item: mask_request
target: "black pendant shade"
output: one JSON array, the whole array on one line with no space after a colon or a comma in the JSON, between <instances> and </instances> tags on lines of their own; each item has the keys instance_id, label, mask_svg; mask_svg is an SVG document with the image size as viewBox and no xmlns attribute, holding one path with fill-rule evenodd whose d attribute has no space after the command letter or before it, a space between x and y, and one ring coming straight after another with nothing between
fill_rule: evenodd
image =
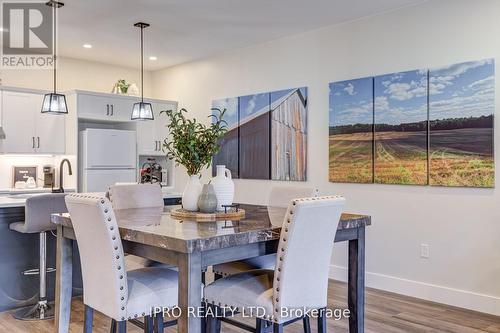
<instances>
[{"instance_id":1,"label":"black pendant shade","mask_svg":"<svg viewBox=\"0 0 500 333\"><path fill-rule=\"evenodd\" d=\"M47 93L49 94L45 94L42 106L42 110L41 111L42 113L61 114L66 114L68 113L65 95L56 93Z\"/></svg>"},{"instance_id":2,"label":"black pendant shade","mask_svg":"<svg viewBox=\"0 0 500 333\"><path fill-rule=\"evenodd\" d=\"M139 27L141 30L140 40L141 44L141 101L134 104L131 117L132 120L154 120L154 116L152 107L151 103L144 102L143 94L144 90L143 85L143 75L144 69L143 62L144 52L143 29L150 26L148 23L139 22L134 24L135 27Z\"/></svg>"},{"instance_id":3,"label":"black pendant shade","mask_svg":"<svg viewBox=\"0 0 500 333\"><path fill-rule=\"evenodd\" d=\"M41 113L56 114L67 114L68 112L66 100L65 95L57 93L56 89L57 85L57 81L56 62L57 58L56 53L56 16L57 8L64 6L64 3L52 0L51 0L45 4L53 8L53 86L53 92L51 93L45 94L41 110Z\"/></svg>"},{"instance_id":4,"label":"black pendant shade","mask_svg":"<svg viewBox=\"0 0 500 333\"><path fill-rule=\"evenodd\" d=\"M133 108L131 119L134 120L153 120L154 118L152 107L151 103L144 102L140 102L134 103Z\"/></svg>"}]
</instances>

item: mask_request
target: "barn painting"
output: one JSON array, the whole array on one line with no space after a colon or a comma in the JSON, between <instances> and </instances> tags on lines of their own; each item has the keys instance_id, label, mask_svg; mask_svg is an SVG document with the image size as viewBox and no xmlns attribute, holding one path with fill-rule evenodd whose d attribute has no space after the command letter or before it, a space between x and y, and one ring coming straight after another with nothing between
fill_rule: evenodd
<instances>
[{"instance_id":1,"label":"barn painting","mask_svg":"<svg viewBox=\"0 0 500 333\"><path fill-rule=\"evenodd\" d=\"M234 112L229 112L229 119L225 117L228 122L228 130L221 142L221 150L213 159L213 171L216 164L225 164L233 174L243 179L267 179L289 181L305 181L307 177L307 88L303 87L266 93L262 93L214 101L211 106L215 107L236 110L238 116L234 118Z\"/></svg>"},{"instance_id":2,"label":"barn painting","mask_svg":"<svg viewBox=\"0 0 500 333\"><path fill-rule=\"evenodd\" d=\"M240 135L240 148L239 152L240 168L240 177L244 179L269 179L270 175L270 123L269 119L270 115L270 93L257 94L239 97L240 105L240 123L239 127Z\"/></svg>"},{"instance_id":3,"label":"barn painting","mask_svg":"<svg viewBox=\"0 0 500 333\"><path fill-rule=\"evenodd\" d=\"M271 93L271 180L297 181L305 181L307 176L307 88L290 89Z\"/></svg>"},{"instance_id":4,"label":"barn painting","mask_svg":"<svg viewBox=\"0 0 500 333\"><path fill-rule=\"evenodd\" d=\"M225 165L231 172L233 178L239 178L239 109L239 102L238 98L228 98L224 99L216 100L212 102L212 108L216 108L222 111L222 110L227 109L223 119L226 121L228 130L219 142L221 148L219 152L213 157L212 170L214 177L216 170L215 165ZM218 110L213 110L214 114L218 115Z\"/></svg>"}]
</instances>

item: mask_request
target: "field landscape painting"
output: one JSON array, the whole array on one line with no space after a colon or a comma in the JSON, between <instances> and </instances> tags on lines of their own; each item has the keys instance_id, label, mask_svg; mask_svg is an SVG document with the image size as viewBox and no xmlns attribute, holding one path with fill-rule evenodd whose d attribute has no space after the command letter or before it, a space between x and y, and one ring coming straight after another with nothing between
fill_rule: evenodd
<instances>
[{"instance_id":1,"label":"field landscape painting","mask_svg":"<svg viewBox=\"0 0 500 333\"><path fill-rule=\"evenodd\" d=\"M223 138L219 142L221 149L213 158L212 169L212 173L215 177L216 165L225 165L231 172L233 178L239 178L239 100L236 96L235 98L229 98L216 100L212 102L212 108L216 108L222 110L226 109L226 111L223 119L226 121L228 129ZM211 112L216 115L219 113L216 109Z\"/></svg>"},{"instance_id":2,"label":"field landscape painting","mask_svg":"<svg viewBox=\"0 0 500 333\"><path fill-rule=\"evenodd\" d=\"M428 185L428 150L427 127L428 113L427 108L428 70L416 70L414 71L402 72L379 76L375 77L374 82L375 108L375 152L374 177L375 183L409 185Z\"/></svg>"},{"instance_id":3,"label":"field landscape painting","mask_svg":"<svg viewBox=\"0 0 500 333\"><path fill-rule=\"evenodd\" d=\"M462 63L430 71L429 83L430 149L430 184L440 186L484 187L489 188L494 187L493 117L495 105L494 59Z\"/></svg>"},{"instance_id":4,"label":"field landscape painting","mask_svg":"<svg viewBox=\"0 0 500 333\"><path fill-rule=\"evenodd\" d=\"M329 181L334 182L359 183L373 183L373 177L373 77L330 83L329 104Z\"/></svg>"}]
</instances>

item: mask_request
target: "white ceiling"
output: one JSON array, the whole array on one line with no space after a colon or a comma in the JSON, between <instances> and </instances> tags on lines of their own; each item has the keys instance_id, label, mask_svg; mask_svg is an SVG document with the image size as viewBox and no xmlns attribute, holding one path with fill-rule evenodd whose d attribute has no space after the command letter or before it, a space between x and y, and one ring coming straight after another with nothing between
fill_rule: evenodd
<instances>
[{"instance_id":1,"label":"white ceiling","mask_svg":"<svg viewBox=\"0 0 500 333\"><path fill-rule=\"evenodd\" d=\"M137 68L139 65L139 29L132 26L135 22L142 21L152 24L145 32L146 69L154 70L209 56L232 49L239 48L314 29L360 18L418 3L425 0L63 0L66 5L58 11L59 55ZM92 43L93 49L86 49L81 46L85 43ZM150 55L158 56L158 61L147 60Z\"/></svg>"}]
</instances>

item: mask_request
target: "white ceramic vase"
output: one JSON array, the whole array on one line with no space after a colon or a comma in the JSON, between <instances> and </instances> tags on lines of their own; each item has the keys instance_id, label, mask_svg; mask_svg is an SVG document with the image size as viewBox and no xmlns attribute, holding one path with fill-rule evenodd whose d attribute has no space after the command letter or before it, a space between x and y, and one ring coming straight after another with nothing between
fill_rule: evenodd
<instances>
[{"instance_id":1,"label":"white ceramic vase","mask_svg":"<svg viewBox=\"0 0 500 333\"><path fill-rule=\"evenodd\" d=\"M225 165L216 165L216 177L213 178L211 182L214 188L217 199L217 211L224 211L223 205L230 205L233 203L234 195L234 184L230 170L225 167Z\"/></svg>"},{"instance_id":2,"label":"white ceramic vase","mask_svg":"<svg viewBox=\"0 0 500 333\"><path fill-rule=\"evenodd\" d=\"M187 183L182 196L182 205L184 210L191 211L198 211L198 200L200 195L202 191L202 186L199 175L192 175Z\"/></svg>"}]
</instances>

